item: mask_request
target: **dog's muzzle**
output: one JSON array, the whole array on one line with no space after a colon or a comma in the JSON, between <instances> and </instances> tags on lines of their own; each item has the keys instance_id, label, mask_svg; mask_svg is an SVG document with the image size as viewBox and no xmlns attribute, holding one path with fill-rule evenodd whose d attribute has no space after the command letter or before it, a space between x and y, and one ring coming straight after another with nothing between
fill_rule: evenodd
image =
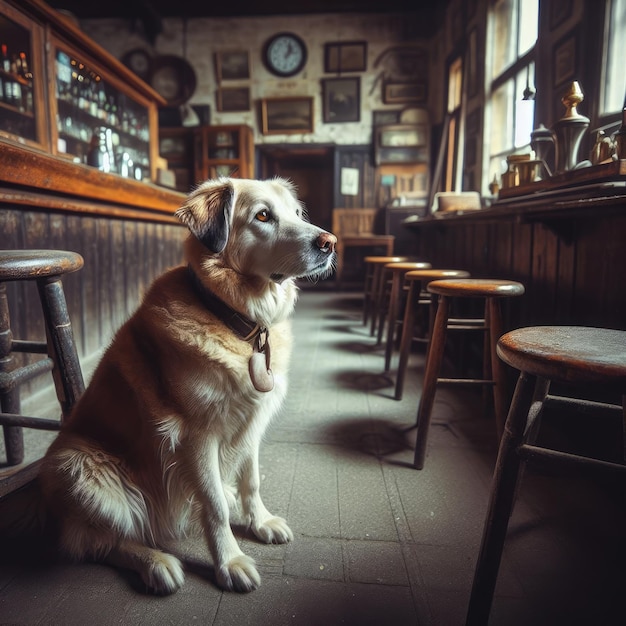
<instances>
[{"instance_id":1,"label":"dog's muzzle","mask_svg":"<svg viewBox=\"0 0 626 626\"><path fill-rule=\"evenodd\" d=\"M330 253L334 253L337 242L336 236L328 232L323 231L318 237L316 242L319 249L323 252Z\"/></svg>"}]
</instances>

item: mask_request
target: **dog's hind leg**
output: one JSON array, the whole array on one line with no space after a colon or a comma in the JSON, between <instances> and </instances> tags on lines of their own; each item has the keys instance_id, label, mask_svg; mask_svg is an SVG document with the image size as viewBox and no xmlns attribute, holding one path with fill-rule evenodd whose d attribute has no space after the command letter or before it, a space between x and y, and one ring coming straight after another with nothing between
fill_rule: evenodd
<instances>
[{"instance_id":1,"label":"dog's hind leg","mask_svg":"<svg viewBox=\"0 0 626 626\"><path fill-rule=\"evenodd\" d=\"M184 581L184 572L180 561L174 556L131 540L121 540L109 553L103 561L117 567L133 570L138 573L149 590L154 593L161 595L171 594L179 589Z\"/></svg>"}]
</instances>

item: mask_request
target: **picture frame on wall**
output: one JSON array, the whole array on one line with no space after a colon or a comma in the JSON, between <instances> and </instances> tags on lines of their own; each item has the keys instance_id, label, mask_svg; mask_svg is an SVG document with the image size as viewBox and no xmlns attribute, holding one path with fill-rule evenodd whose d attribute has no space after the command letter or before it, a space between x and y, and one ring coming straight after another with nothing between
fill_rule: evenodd
<instances>
[{"instance_id":1,"label":"picture frame on wall","mask_svg":"<svg viewBox=\"0 0 626 626\"><path fill-rule=\"evenodd\" d=\"M324 46L324 69L326 73L357 72L362 72L366 70L367 64L367 42L363 41L351 41L347 42L340 42L326 43Z\"/></svg>"},{"instance_id":2,"label":"picture frame on wall","mask_svg":"<svg viewBox=\"0 0 626 626\"><path fill-rule=\"evenodd\" d=\"M575 80L578 61L578 56L577 51L578 47L577 42L577 36L575 32L571 32L556 43L554 47L553 58L553 85L557 87L571 80Z\"/></svg>"},{"instance_id":3,"label":"picture frame on wall","mask_svg":"<svg viewBox=\"0 0 626 626\"><path fill-rule=\"evenodd\" d=\"M400 104L417 103L426 101L427 93L427 88L426 83L420 82L410 82L405 83L385 83L383 89L383 102L386 104Z\"/></svg>"},{"instance_id":4,"label":"picture frame on wall","mask_svg":"<svg viewBox=\"0 0 626 626\"><path fill-rule=\"evenodd\" d=\"M357 122L360 120L360 110L361 106L360 97L360 77L350 77L348 78L338 78L322 79L323 122L328 123L334 123Z\"/></svg>"},{"instance_id":5,"label":"picture frame on wall","mask_svg":"<svg viewBox=\"0 0 626 626\"><path fill-rule=\"evenodd\" d=\"M250 78L249 52L245 51L223 51L215 53L216 70L218 82L230 80L246 80Z\"/></svg>"},{"instance_id":6,"label":"picture frame on wall","mask_svg":"<svg viewBox=\"0 0 626 626\"><path fill-rule=\"evenodd\" d=\"M397 124L393 125L383 125L375 129L375 155L377 165L388 163L403 163L424 162L428 160L429 132L429 126L425 124L408 125L404 124Z\"/></svg>"},{"instance_id":7,"label":"picture frame on wall","mask_svg":"<svg viewBox=\"0 0 626 626\"><path fill-rule=\"evenodd\" d=\"M314 106L312 97L278 97L261 99L261 111L262 133L266 135L273 134L313 133Z\"/></svg>"},{"instance_id":8,"label":"picture frame on wall","mask_svg":"<svg viewBox=\"0 0 626 626\"><path fill-rule=\"evenodd\" d=\"M217 110L221 112L236 112L249 111L251 106L250 101L250 91L249 87L231 87L227 88L219 88L216 93L217 105Z\"/></svg>"},{"instance_id":9,"label":"picture frame on wall","mask_svg":"<svg viewBox=\"0 0 626 626\"><path fill-rule=\"evenodd\" d=\"M402 111L398 109L396 110L375 110L372 112L373 116L373 126L376 126L392 124L397 124L400 122L400 118Z\"/></svg>"}]
</instances>

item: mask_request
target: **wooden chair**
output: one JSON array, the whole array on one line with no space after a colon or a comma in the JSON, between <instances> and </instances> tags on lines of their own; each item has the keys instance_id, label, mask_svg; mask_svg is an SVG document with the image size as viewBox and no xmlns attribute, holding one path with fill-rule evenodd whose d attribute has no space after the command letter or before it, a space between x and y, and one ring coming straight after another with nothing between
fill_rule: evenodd
<instances>
[{"instance_id":1,"label":"wooden chair","mask_svg":"<svg viewBox=\"0 0 626 626\"><path fill-rule=\"evenodd\" d=\"M46 250L1 250L0 258L0 422L4 430L4 438L8 465L19 465L24 459L23 427L51 430L59 430L60 424L58 420L24 416L20 414L20 385L40 374L51 371L63 417L67 415L84 389L84 384L61 280L63 275L81 269L83 265L83 257L73 252ZM46 341L36 341L14 338L10 321L6 282L29 281L36 283L38 290L46 332ZM15 353L41 354L45 356L31 363L20 365Z\"/></svg>"},{"instance_id":2,"label":"wooden chair","mask_svg":"<svg viewBox=\"0 0 626 626\"><path fill-rule=\"evenodd\" d=\"M593 436L594 425L607 418L622 422L622 431L626 432L626 331L586 327L539 326L516 329L502 336L497 343L497 355L504 362L520 372L500 444L492 483L490 499L466 620L466 626L487 626L509 522L525 465L535 461L548 468L562 467L567 472L602 472L626 478L626 449L622 449L620 459L600 459L583 453L553 449L546 444L537 445L540 420L545 408L555 407L568 417L577 412L587 426L589 435ZM578 391L582 388L592 391L601 402L582 399ZM551 383L559 384L559 394L568 393L568 397L549 393Z\"/></svg>"},{"instance_id":3,"label":"wooden chair","mask_svg":"<svg viewBox=\"0 0 626 626\"><path fill-rule=\"evenodd\" d=\"M380 235L374 233L374 222L379 209L371 208L334 208L332 216L332 231L337 236L338 242L336 248L337 259L336 276L337 283L341 284L344 267L344 254L346 248L351 247L373 248L382 247L386 256L392 256L395 237L391 235Z\"/></svg>"}]
</instances>

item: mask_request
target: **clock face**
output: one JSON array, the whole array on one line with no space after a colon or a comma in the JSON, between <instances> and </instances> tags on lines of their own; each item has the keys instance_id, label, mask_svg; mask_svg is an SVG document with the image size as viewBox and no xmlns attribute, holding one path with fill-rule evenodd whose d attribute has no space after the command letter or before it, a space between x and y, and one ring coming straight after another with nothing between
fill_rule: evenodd
<instances>
[{"instance_id":1,"label":"clock face","mask_svg":"<svg viewBox=\"0 0 626 626\"><path fill-rule=\"evenodd\" d=\"M291 76L299 72L304 66L306 62L307 51L304 42L297 35L290 33L280 33L271 38L265 47L264 60L266 65L271 72L280 76Z\"/></svg>"}]
</instances>

